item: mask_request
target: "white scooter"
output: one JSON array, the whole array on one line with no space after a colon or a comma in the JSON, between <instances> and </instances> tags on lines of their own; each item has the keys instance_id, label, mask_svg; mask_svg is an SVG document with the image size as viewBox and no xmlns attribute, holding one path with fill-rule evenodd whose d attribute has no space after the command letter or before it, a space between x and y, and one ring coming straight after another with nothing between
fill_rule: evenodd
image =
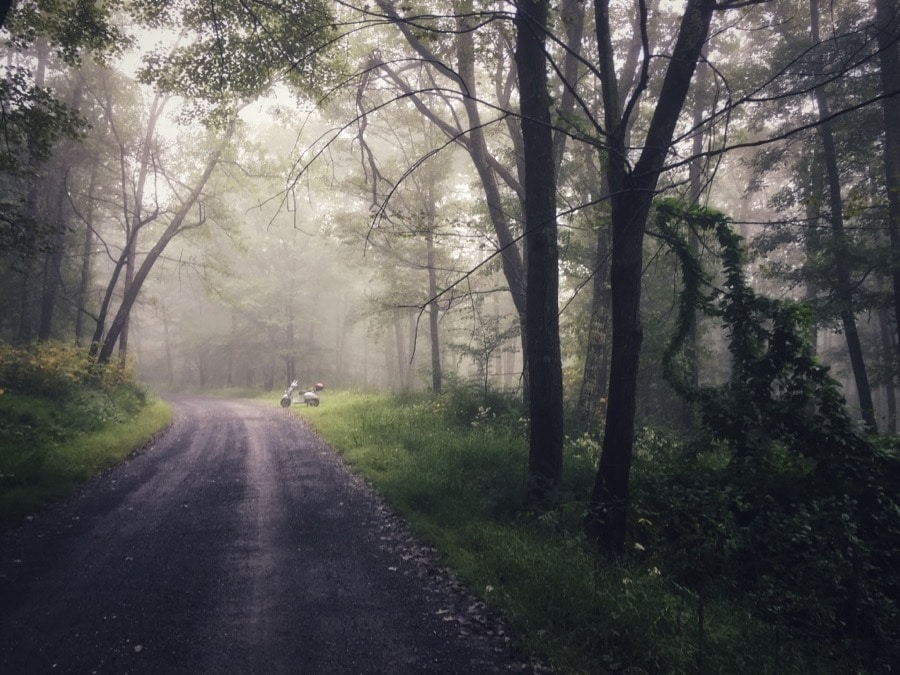
<instances>
[{"instance_id":1,"label":"white scooter","mask_svg":"<svg viewBox=\"0 0 900 675\"><path fill-rule=\"evenodd\" d=\"M318 406L320 402L318 392L325 388L323 383L317 383L312 387L302 391L298 394L300 402L304 403L308 406ZM281 398L280 403L283 408L289 407L294 401L294 396L299 387L298 381L294 380Z\"/></svg>"}]
</instances>

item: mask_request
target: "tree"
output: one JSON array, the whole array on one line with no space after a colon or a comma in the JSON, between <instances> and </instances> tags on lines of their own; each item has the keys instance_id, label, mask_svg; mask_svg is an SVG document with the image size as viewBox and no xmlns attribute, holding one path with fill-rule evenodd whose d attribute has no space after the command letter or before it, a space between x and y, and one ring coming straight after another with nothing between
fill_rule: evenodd
<instances>
[{"instance_id":1,"label":"tree","mask_svg":"<svg viewBox=\"0 0 900 675\"><path fill-rule=\"evenodd\" d=\"M53 229L30 209L26 192L35 186L38 173L60 139L77 137L82 130L84 121L72 105L59 99L47 81L48 68L58 72L79 66L87 55L102 59L127 43L127 37L110 22L111 4L106 2L80 3L76 12L69 2L56 4L25 2L15 4L7 2L0 5L0 27L5 35L7 67L0 85L0 128L4 141L0 149L0 245L26 259L47 248L47 229L52 234Z\"/></svg>"},{"instance_id":2,"label":"tree","mask_svg":"<svg viewBox=\"0 0 900 675\"><path fill-rule=\"evenodd\" d=\"M139 293L151 270L165 249L174 238L185 231L204 225L205 219L200 201L202 193L219 162L225 149L231 141L237 121L235 114L211 151L199 175L188 188L164 230L155 240L152 246L136 271L134 277L125 289L122 300L97 353L98 362L103 363L109 361L115 346L122 336ZM125 249L130 250L132 258L137 247L131 245ZM191 217L196 208L199 215Z\"/></svg>"},{"instance_id":3,"label":"tree","mask_svg":"<svg viewBox=\"0 0 900 675\"><path fill-rule=\"evenodd\" d=\"M529 375L529 408L530 428L529 451L529 477L532 496L539 504L551 500L562 475L563 414L561 357L559 339L559 285L556 207L556 186L545 46L549 5L547 0L517 2L515 57L519 88L523 145L525 250L527 258L526 309L526 365Z\"/></svg>"},{"instance_id":4,"label":"tree","mask_svg":"<svg viewBox=\"0 0 900 675\"><path fill-rule=\"evenodd\" d=\"M896 331L900 331L900 14L895 4L888 0L873 0L875 11L875 29L879 52L879 72L882 95L883 129L884 136L883 156L887 202L887 229L889 236L891 256L891 276L893 288L893 305Z\"/></svg>"},{"instance_id":5,"label":"tree","mask_svg":"<svg viewBox=\"0 0 900 675\"><path fill-rule=\"evenodd\" d=\"M435 124L449 139L463 147L469 154L484 194L488 216L496 236L496 245L510 293L519 316L522 344L526 345L526 280L525 263L515 226L515 212L511 213L504 190L511 190L520 201L523 190L520 178L496 157L490 146L488 129L506 116L485 119L476 67L476 37L480 14L474 10L471 0L457 2L446 26L438 20L435 26L424 12L420 15L407 6L402 14L392 2L376 0L384 16L395 24L423 66L422 83L402 77L403 71L409 72L409 68L398 69L378 55L373 55L368 70L382 69L403 98L409 98L420 112ZM432 68L454 88L454 99L461 100L462 110L457 111L443 83L439 84L431 73ZM509 126L512 148L522 147L519 130ZM423 40L423 29L425 35L436 37L450 36L452 41L449 45ZM502 52L506 37L501 34L498 41ZM506 86L499 85L497 89L509 96ZM528 383L526 379L523 394L527 395ZM503 102L508 108L508 97Z\"/></svg>"},{"instance_id":6,"label":"tree","mask_svg":"<svg viewBox=\"0 0 900 675\"><path fill-rule=\"evenodd\" d=\"M696 66L706 42L712 17L719 7L709 0L687 0L671 56L665 69L654 112L637 160L632 166L628 161L627 132L638 101L646 93L650 54L646 54L642 79L627 102L620 101L609 0L596 0L595 5L599 74L602 84L605 127L608 149L606 156L610 196L612 236L611 258L612 328L611 364L605 435L586 528L587 533L597 541L602 551L613 555L622 551L626 535L628 488L633 448L636 393L641 340L640 300L644 228L649 218L652 202ZM643 12L646 8L642 1L639 6Z\"/></svg>"},{"instance_id":7,"label":"tree","mask_svg":"<svg viewBox=\"0 0 900 675\"><path fill-rule=\"evenodd\" d=\"M853 308L853 283L851 279L848 255L848 246L844 223L844 210L836 149L830 116L828 97L823 84L815 86L814 94L819 116L818 129L821 139L827 178L827 190L829 206L829 216L834 244L834 261L836 294L840 309L841 320L856 383L860 406L867 430L871 433L877 432L877 427L869 382ZM810 30L814 44L821 43L818 0L810 0Z\"/></svg>"}]
</instances>

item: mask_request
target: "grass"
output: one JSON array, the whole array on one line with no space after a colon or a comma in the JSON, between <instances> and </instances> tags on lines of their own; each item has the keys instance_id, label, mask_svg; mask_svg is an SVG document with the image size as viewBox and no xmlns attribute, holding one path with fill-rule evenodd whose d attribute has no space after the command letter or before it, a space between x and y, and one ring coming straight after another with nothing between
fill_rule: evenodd
<instances>
[{"instance_id":1,"label":"grass","mask_svg":"<svg viewBox=\"0 0 900 675\"><path fill-rule=\"evenodd\" d=\"M451 396L410 398L330 391L320 407L296 409L354 468L368 478L474 592L503 617L523 652L562 673L823 672L823 664L808 656L816 650L806 643L780 644L773 629L740 606L723 599L703 600L701 633L699 596L668 577L639 553L614 562L598 560L581 534L580 525L595 466L597 442L589 438L569 439L566 445L567 476L561 505L555 511L540 514L529 511L525 500L525 465L527 454L524 425L513 408L470 405Z\"/></svg>"},{"instance_id":2,"label":"grass","mask_svg":"<svg viewBox=\"0 0 900 675\"><path fill-rule=\"evenodd\" d=\"M98 408L93 392L83 391L64 401L5 393L0 397L0 523L0 529L11 527L46 504L71 494L85 481L128 456L170 422L171 409L160 400L152 400L138 409L128 406L129 410L117 410L105 403Z\"/></svg>"}]
</instances>

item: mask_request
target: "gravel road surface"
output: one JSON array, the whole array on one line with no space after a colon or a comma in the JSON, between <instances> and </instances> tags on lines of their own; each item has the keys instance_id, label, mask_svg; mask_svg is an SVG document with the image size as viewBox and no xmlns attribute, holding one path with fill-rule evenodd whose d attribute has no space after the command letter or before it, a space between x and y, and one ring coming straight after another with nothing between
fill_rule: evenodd
<instances>
[{"instance_id":1,"label":"gravel road surface","mask_svg":"<svg viewBox=\"0 0 900 675\"><path fill-rule=\"evenodd\" d=\"M361 480L352 476L329 447L290 412L250 402L195 398L173 398L174 424L143 451L86 485L78 494L34 516L26 524L0 535L0 674L58 673L486 673L530 670L514 658L503 632L409 534L404 525Z\"/></svg>"}]
</instances>

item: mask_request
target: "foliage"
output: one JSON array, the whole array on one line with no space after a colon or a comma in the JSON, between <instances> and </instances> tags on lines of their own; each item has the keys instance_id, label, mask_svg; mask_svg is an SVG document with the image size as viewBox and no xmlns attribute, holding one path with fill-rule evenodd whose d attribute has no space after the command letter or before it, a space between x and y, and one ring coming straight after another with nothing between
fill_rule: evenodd
<instances>
[{"instance_id":1,"label":"foliage","mask_svg":"<svg viewBox=\"0 0 900 675\"><path fill-rule=\"evenodd\" d=\"M47 501L68 494L81 482L125 456L169 421L170 413L166 406L148 399L144 390L134 383L128 370L119 366L98 367L87 358L82 348L59 343L42 343L23 348L16 348L0 342L0 526L12 524Z\"/></svg>"},{"instance_id":2,"label":"foliage","mask_svg":"<svg viewBox=\"0 0 900 675\"><path fill-rule=\"evenodd\" d=\"M113 12L119 4L119 0L95 2L85 2L81 0L54 0L50 2L15 2L3 28L8 31L11 44L21 51L41 38L45 39L61 59L70 64L76 65L80 63L85 53L92 52L98 55L111 54L127 46L130 40L120 29L111 23L110 19Z\"/></svg>"},{"instance_id":3,"label":"foliage","mask_svg":"<svg viewBox=\"0 0 900 675\"><path fill-rule=\"evenodd\" d=\"M681 454L681 443L645 428L636 438L637 472L641 477L635 510L644 516L637 547L614 563L599 563L581 533L586 496L595 471L600 438L588 435L567 439L565 446L566 473L559 507L537 515L526 506L525 427L513 408L492 414L476 391L458 390L449 395L394 396L332 391L327 405L298 411L438 550L441 557L493 610L502 614L514 640L528 655L560 672L582 673L625 672L836 672L844 663L800 635L778 645L778 633L769 616L757 614L752 600L725 582L701 591L686 578L694 550L685 536L669 542L655 510L663 495L691 493L691 482L679 492L678 482L689 472ZM680 518L691 519L692 507L702 501L698 491L691 507L681 502ZM723 464L716 457L703 459L708 473ZM714 486L707 493L717 498Z\"/></svg>"},{"instance_id":4,"label":"foliage","mask_svg":"<svg viewBox=\"0 0 900 675\"><path fill-rule=\"evenodd\" d=\"M80 112L58 99L59 94L35 79L35 71L43 69L45 65L34 63L45 58L34 54L34 47L38 42L53 50L58 58L68 65L80 64L85 53L92 52L98 59L125 45L128 40L107 20L111 4L104 2L57 2L15 2L3 28L3 42L7 49L6 64L0 86L0 135L4 141L0 149L0 250L32 255L45 248L46 223L38 222L25 206L23 194L29 186L22 184L23 179L33 179L59 142L67 138L79 138L86 123Z\"/></svg>"},{"instance_id":5,"label":"foliage","mask_svg":"<svg viewBox=\"0 0 900 675\"><path fill-rule=\"evenodd\" d=\"M753 291L744 275L741 242L724 216L700 209L687 210L670 201L658 204L658 222L680 254L685 278L678 331L666 356L669 381L697 407L704 434L682 454L667 480L645 485L646 515L656 545L670 553L677 541L682 581L697 590L709 583L725 584L755 599L756 610L780 628L785 638L814 634L835 636L834 649L848 651L868 668L884 667L900 644L897 606L890 600L900 587L896 564L900 541L898 494L900 470L896 447L885 448L862 434L848 412L836 382L814 356L808 338L810 312L801 304L764 298ZM731 378L722 386L691 388L679 374L675 360L688 323L698 307L720 318L726 326L732 362ZM712 228L722 249L723 287L705 296L700 289L706 278L674 230L677 222Z\"/></svg>"},{"instance_id":6,"label":"foliage","mask_svg":"<svg viewBox=\"0 0 900 675\"><path fill-rule=\"evenodd\" d=\"M48 341L35 343L20 348L0 341L0 394L13 394L39 397L59 401L79 390L90 388L126 403L123 411L134 412L147 401L145 392L133 382L129 366L119 363L110 363L101 366L92 362L86 350L75 344Z\"/></svg>"},{"instance_id":7,"label":"foliage","mask_svg":"<svg viewBox=\"0 0 900 675\"><path fill-rule=\"evenodd\" d=\"M229 105L236 99L252 99L265 93L279 80L286 80L306 92L322 92L330 76L331 68L325 53L333 37L333 20L328 4L319 0L304 0L300 2L220 2L213 5L151 0L137 4L135 10L141 20L155 27L179 26L183 34L191 37L170 50L149 54L141 78L166 91L174 92L194 100L194 104L202 110L207 103L205 113L216 114L216 105Z\"/></svg>"}]
</instances>

